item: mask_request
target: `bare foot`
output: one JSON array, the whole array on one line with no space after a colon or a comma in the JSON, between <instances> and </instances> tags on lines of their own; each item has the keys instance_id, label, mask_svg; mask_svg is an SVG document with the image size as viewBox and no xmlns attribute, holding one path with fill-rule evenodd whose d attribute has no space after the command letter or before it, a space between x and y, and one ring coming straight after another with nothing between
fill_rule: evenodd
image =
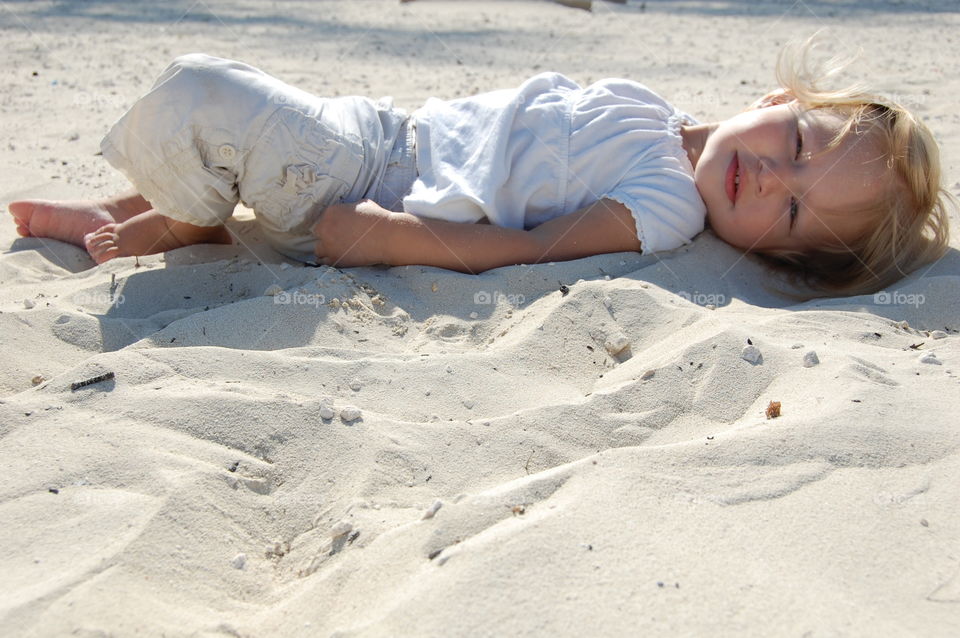
<instances>
[{"instance_id":1,"label":"bare foot","mask_svg":"<svg viewBox=\"0 0 960 638\"><path fill-rule=\"evenodd\" d=\"M101 264L115 257L121 256L119 245L119 236L117 230L118 223L110 223L100 227L96 231L89 233L84 236L84 246L92 258L97 264Z\"/></svg>"},{"instance_id":2,"label":"bare foot","mask_svg":"<svg viewBox=\"0 0 960 638\"><path fill-rule=\"evenodd\" d=\"M24 237L45 237L67 242L85 248L85 236L96 231L107 224L112 224L115 220L103 205L91 200L61 201L39 200L24 200L10 203L8 207L16 223L18 233Z\"/></svg>"}]
</instances>

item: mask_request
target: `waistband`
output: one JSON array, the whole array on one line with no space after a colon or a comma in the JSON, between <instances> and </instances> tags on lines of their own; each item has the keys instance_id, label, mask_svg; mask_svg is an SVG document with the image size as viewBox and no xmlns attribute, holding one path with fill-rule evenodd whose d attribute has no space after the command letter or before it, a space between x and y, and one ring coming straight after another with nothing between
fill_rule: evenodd
<instances>
[{"instance_id":1,"label":"waistband","mask_svg":"<svg viewBox=\"0 0 960 638\"><path fill-rule=\"evenodd\" d=\"M395 142L388 157L386 169L378 187L375 191L373 198L378 204L391 211L402 211L402 200L411 190L414 183L419 176L416 164L416 122L412 116L408 116L401 125Z\"/></svg>"}]
</instances>

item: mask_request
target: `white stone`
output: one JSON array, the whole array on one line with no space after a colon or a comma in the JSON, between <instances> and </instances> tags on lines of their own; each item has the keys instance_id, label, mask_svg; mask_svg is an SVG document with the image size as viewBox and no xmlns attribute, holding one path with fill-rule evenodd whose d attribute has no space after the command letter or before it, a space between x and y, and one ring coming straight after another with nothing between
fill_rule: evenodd
<instances>
[{"instance_id":1,"label":"white stone","mask_svg":"<svg viewBox=\"0 0 960 638\"><path fill-rule=\"evenodd\" d=\"M612 302L613 304L612 298L608 296L605 296L602 301L604 305L608 309L612 307Z\"/></svg>"},{"instance_id":2,"label":"white stone","mask_svg":"<svg viewBox=\"0 0 960 638\"><path fill-rule=\"evenodd\" d=\"M930 337L935 340L946 338L948 336L946 332L941 330L935 330L930 333Z\"/></svg>"},{"instance_id":3,"label":"white stone","mask_svg":"<svg viewBox=\"0 0 960 638\"><path fill-rule=\"evenodd\" d=\"M476 319L479 317L478 313L474 311L475 312L471 312L469 316L472 319Z\"/></svg>"},{"instance_id":4,"label":"white stone","mask_svg":"<svg viewBox=\"0 0 960 638\"><path fill-rule=\"evenodd\" d=\"M286 270L290 268L291 267L289 263L288 263L285 262L280 265L280 269L282 270Z\"/></svg>"},{"instance_id":5,"label":"white stone","mask_svg":"<svg viewBox=\"0 0 960 638\"><path fill-rule=\"evenodd\" d=\"M353 530L353 526L350 522L346 521L340 521L332 527L330 534L331 538L335 539L340 537L349 533Z\"/></svg>"},{"instance_id":6,"label":"white stone","mask_svg":"<svg viewBox=\"0 0 960 638\"><path fill-rule=\"evenodd\" d=\"M468 400L463 400L463 405L468 409L472 409L476 403L472 400L466 399Z\"/></svg>"},{"instance_id":7,"label":"white stone","mask_svg":"<svg viewBox=\"0 0 960 638\"><path fill-rule=\"evenodd\" d=\"M610 355L616 355L624 351L630 346L630 342L626 335L622 333L617 333L607 337L604 346Z\"/></svg>"},{"instance_id":8,"label":"white stone","mask_svg":"<svg viewBox=\"0 0 960 638\"><path fill-rule=\"evenodd\" d=\"M935 356L937 355L933 352L929 352L922 355L918 360L922 363L940 365L943 363Z\"/></svg>"},{"instance_id":9,"label":"white stone","mask_svg":"<svg viewBox=\"0 0 960 638\"><path fill-rule=\"evenodd\" d=\"M24 299L23 302L25 309L31 309L35 307L35 302L29 299Z\"/></svg>"},{"instance_id":10,"label":"white stone","mask_svg":"<svg viewBox=\"0 0 960 638\"><path fill-rule=\"evenodd\" d=\"M803 355L803 366L809 368L818 365L820 362L816 352L812 350L810 350Z\"/></svg>"},{"instance_id":11,"label":"white stone","mask_svg":"<svg viewBox=\"0 0 960 638\"><path fill-rule=\"evenodd\" d=\"M755 365L762 363L763 358L759 348L753 345L746 345L741 352L741 358Z\"/></svg>"},{"instance_id":12,"label":"white stone","mask_svg":"<svg viewBox=\"0 0 960 638\"><path fill-rule=\"evenodd\" d=\"M711 303L710 304L706 304L704 307L709 310L714 310L716 309L716 305Z\"/></svg>"},{"instance_id":13,"label":"white stone","mask_svg":"<svg viewBox=\"0 0 960 638\"><path fill-rule=\"evenodd\" d=\"M267 288L264 292L264 296L275 296L283 292L283 288L276 284L273 284Z\"/></svg>"},{"instance_id":14,"label":"white stone","mask_svg":"<svg viewBox=\"0 0 960 638\"><path fill-rule=\"evenodd\" d=\"M319 410L320 417L325 420L328 420L334 418L335 412L329 405L325 403L321 403Z\"/></svg>"},{"instance_id":15,"label":"white stone","mask_svg":"<svg viewBox=\"0 0 960 638\"><path fill-rule=\"evenodd\" d=\"M352 422L360 418L361 412L357 407L353 406L346 406L341 409L340 416L342 420L348 423Z\"/></svg>"},{"instance_id":16,"label":"white stone","mask_svg":"<svg viewBox=\"0 0 960 638\"><path fill-rule=\"evenodd\" d=\"M354 391L358 391L361 389L362 385L360 381L356 379L354 379L349 383L349 387Z\"/></svg>"},{"instance_id":17,"label":"white stone","mask_svg":"<svg viewBox=\"0 0 960 638\"><path fill-rule=\"evenodd\" d=\"M231 565L236 569L240 570L244 569L246 562L246 555L243 553L238 553L231 561Z\"/></svg>"}]
</instances>

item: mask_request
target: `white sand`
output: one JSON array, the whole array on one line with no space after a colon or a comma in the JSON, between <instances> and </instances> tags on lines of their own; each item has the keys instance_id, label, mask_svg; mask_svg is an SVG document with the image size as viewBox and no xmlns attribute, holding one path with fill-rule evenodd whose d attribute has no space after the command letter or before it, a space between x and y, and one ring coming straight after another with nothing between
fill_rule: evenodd
<instances>
[{"instance_id":1,"label":"white sand","mask_svg":"<svg viewBox=\"0 0 960 638\"><path fill-rule=\"evenodd\" d=\"M81 249L56 242L17 238L9 219L0 224L0 335L0 453L5 475L0 491L0 633L7 635L325 636L628 635L955 636L960 630L960 435L956 418L960 389L960 254L956 251L889 290L891 304L870 296L795 304L766 292L764 268L709 235L660 259L623 254L467 276L432 268L308 269L284 261L258 241L249 213L230 223L246 246L197 247L94 267ZM771 86L775 52L784 41L830 26L840 46L864 46L863 76L915 106L943 143L947 184L959 192L958 14L943 11L951 2L657 2L598 5L592 14L542 2L376 2L3 3L0 204L22 197L94 197L125 187L123 178L95 155L101 135L176 54L198 51L242 59L315 93L385 95L412 109L430 95L450 97L516 84L538 70L559 70L584 83L611 75L641 80L704 120L730 116ZM116 379L71 392L69 384L109 371ZM748 339L762 351L762 363L752 365L739 356ZM261 293L275 283L297 303L280 304ZM630 349L612 358L603 344L619 336ZM338 415L346 405L359 408L362 419L346 425ZM766 420L768 402L782 402L782 417ZM808 350L816 350L820 365L803 367ZM331 421L319 416L325 402L338 413ZM933 351L940 364L919 361Z\"/></svg>"}]
</instances>

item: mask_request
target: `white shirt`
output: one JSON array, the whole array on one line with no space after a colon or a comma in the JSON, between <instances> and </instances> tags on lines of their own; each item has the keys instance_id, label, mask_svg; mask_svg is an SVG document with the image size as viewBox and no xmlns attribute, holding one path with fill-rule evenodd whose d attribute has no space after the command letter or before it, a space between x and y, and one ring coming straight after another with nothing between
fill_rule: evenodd
<instances>
[{"instance_id":1,"label":"white shirt","mask_svg":"<svg viewBox=\"0 0 960 638\"><path fill-rule=\"evenodd\" d=\"M487 217L492 224L510 228L527 229L605 198L619 201L632 211L644 254L676 248L703 230L706 210L694 183L693 169L682 146L680 126L697 122L639 83L611 78L583 88L561 74L543 72L518 87L450 101L432 98L413 114L416 122L417 167L420 175L403 202L405 211L418 216L461 222L475 222Z\"/></svg>"}]
</instances>

